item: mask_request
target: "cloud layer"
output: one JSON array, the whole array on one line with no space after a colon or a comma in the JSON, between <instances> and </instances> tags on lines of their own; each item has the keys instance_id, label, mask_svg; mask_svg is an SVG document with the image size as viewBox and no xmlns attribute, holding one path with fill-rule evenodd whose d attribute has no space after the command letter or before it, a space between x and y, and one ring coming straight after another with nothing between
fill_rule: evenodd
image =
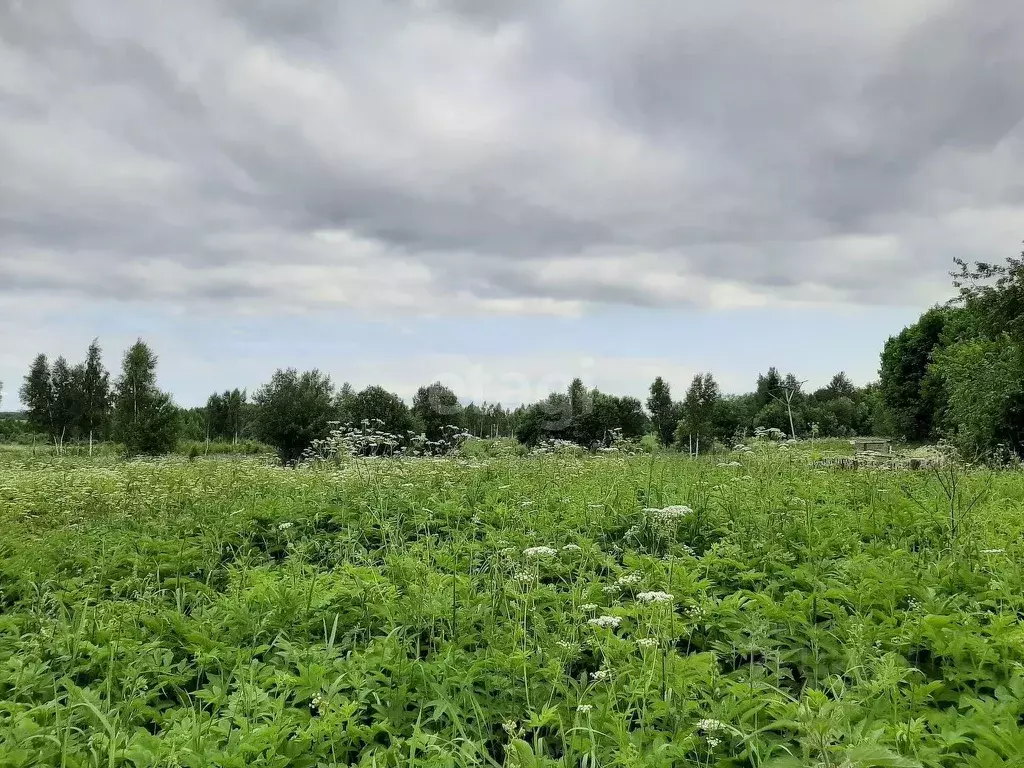
<instances>
[{"instance_id":1,"label":"cloud layer","mask_svg":"<svg viewBox=\"0 0 1024 768\"><path fill-rule=\"evenodd\" d=\"M0 16L0 303L13 298L215 304L263 313L325 306L437 314L469 312L577 313L605 305L728 307L799 304L922 305L943 295L952 256L996 259L1013 254L1021 235L1024 92L1024 5L1011 0L981 3L934 0L793 3L576 0L399 0L334 3L266 0L4 1Z\"/></svg>"}]
</instances>

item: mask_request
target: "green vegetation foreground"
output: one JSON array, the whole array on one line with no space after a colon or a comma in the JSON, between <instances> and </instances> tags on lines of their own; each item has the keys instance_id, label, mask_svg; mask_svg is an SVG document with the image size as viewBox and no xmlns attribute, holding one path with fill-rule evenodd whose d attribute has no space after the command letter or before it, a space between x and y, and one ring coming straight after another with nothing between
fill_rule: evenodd
<instances>
[{"instance_id":1,"label":"green vegetation foreground","mask_svg":"<svg viewBox=\"0 0 1024 768\"><path fill-rule=\"evenodd\" d=\"M768 446L722 459L561 455L476 459L353 460L333 468L288 470L252 460L136 462L8 459L1 467L0 766L120 766L563 765L614 766L996 766L1024 755L1024 658L1022 544L1024 481L1018 473L814 469L807 451Z\"/></svg>"}]
</instances>

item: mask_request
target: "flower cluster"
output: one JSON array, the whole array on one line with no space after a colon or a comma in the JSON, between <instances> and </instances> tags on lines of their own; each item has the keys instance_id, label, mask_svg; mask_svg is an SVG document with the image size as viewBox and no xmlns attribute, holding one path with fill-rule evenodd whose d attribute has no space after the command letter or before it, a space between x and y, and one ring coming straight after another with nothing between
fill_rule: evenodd
<instances>
[{"instance_id":1,"label":"flower cluster","mask_svg":"<svg viewBox=\"0 0 1024 768\"><path fill-rule=\"evenodd\" d=\"M609 628L613 629L619 627L621 623L621 618L616 616L602 615L602 616L588 620L588 624L600 628Z\"/></svg>"},{"instance_id":2,"label":"flower cluster","mask_svg":"<svg viewBox=\"0 0 1024 768\"><path fill-rule=\"evenodd\" d=\"M647 592L644 592L637 595L637 600L644 603L665 603L670 602L675 598L672 594L661 591L651 591Z\"/></svg>"},{"instance_id":3,"label":"flower cluster","mask_svg":"<svg viewBox=\"0 0 1024 768\"><path fill-rule=\"evenodd\" d=\"M648 516L652 526L659 535L666 536L673 535L684 518L692 514L693 510L689 507L684 505L672 505L662 508L647 508L643 510Z\"/></svg>"},{"instance_id":4,"label":"flower cluster","mask_svg":"<svg viewBox=\"0 0 1024 768\"><path fill-rule=\"evenodd\" d=\"M293 523L289 522L283 522L278 525L278 530L283 531L289 530L293 527Z\"/></svg>"},{"instance_id":5,"label":"flower cluster","mask_svg":"<svg viewBox=\"0 0 1024 768\"><path fill-rule=\"evenodd\" d=\"M656 638L643 638L636 641L636 642L639 647L646 649L650 649L654 648L658 646L659 642Z\"/></svg>"},{"instance_id":6,"label":"flower cluster","mask_svg":"<svg viewBox=\"0 0 1024 768\"><path fill-rule=\"evenodd\" d=\"M554 549L548 546L537 546L528 548L523 551L524 556L530 558L557 556L557 550Z\"/></svg>"},{"instance_id":7,"label":"flower cluster","mask_svg":"<svg viewBox=\"0 0 1024 768\"><path fill-rule=\"evenodd\" d=\"M513 738L519 738L526 732L515 720L511 720L504 723L502 727L509 736Z\"/></svg>"},{"instance_id":8,"label":"flower cluster","mask_svg":"<svg viewBox=\"0 0 1024 768\"><path fill-rule=\"evenodd\" d=\"M722 741L716 734L727 732L727 727L720 721L713 719L700 719L697 724L697 728L704 737L709 747L713 748L718 746Z\"/></svg>"}]
</instances>

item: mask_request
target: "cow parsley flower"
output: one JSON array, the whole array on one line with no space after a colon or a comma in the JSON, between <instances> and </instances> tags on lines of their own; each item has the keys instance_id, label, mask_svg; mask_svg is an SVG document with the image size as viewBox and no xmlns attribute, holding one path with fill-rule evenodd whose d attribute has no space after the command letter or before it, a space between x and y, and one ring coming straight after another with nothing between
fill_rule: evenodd
<instances>
[{"instance_id":1,"label":"cow parsley flower","mask_svg":"<svg viewBox=\"0 0 1024 768\"><path fill-rule=\"evenodd\" d=\"M602 669L591 673L591 677L592 681L596 682L600 682L608 679L611 675L610 671L606 669Z\"/></svg>"},{"instance_id":2,"label":"cow parsley flower","mask_svg":"<svg viewBox=\"0 0 1024 768\"><path fill-rule=\"evenodd\" d=\"M702 719L698 721L697 726L698 730L704 733L724 732L728 729L722 722L714 719Z\"/></svg>"},{"instance_id":3,"label":"cow parsley flower","mask_svg":"<svg viewBox=\"0 0 1024 768\"><path fill-rule=\"evenodd\" d=\"M601 628L618 628L621 623L621 618L616 616L603 615L589 620L587 623L593 626Z\"/></svg>"},{"instance_id":4,"label":"cow parsley flower","mask_svg":"<svg viewBox=\"0 0 1024 768\"><path fill-rule=\"evenodd\" d=\"M635 585L642 581L642 574L630 573L621 576L615 581L615 586L622 588Z\"/></svg>"},{"instance_id":5,"label":"cow parsley flower","mask_svg":"<svg viewBox=\"0 0 1024 768\"><path fill-rule=\"evenodd\" d=\"M568 544L562 547L562 552L571 552L575 553L583 551L579 545L573 544Z\"/></svg>"},{"instance_id":6,"label":"cow parsley flower","mask_svg":"<svg viewBox=\"0 0 1024 768\"><path fill-rule=\"evenodd\" d=\"M580 610L584 612L588 612L596 610L599 607L595 604L591 603L587 603L580 606Z\"/></svg>"},{"instance_id":7,"label":"cow parsley flower","mask_svg":"<svg viewBox=\"0 0 1024 768\"><path fill-rule=\"evenodd\" d=\"M289 530L293 527L293 523L289 522L283 522L278 525L278 530L283 531Z\"/></svg>"},{"instance_id":8,"label":"cow parsley flower","mask_svg":"<svg viewBox=\"0 0 1024 768\"><path fill-rule=\"evenodd\" d=\"M645 649L649 649L654 648L658 646L659 642L656 638L643 638L636 641L638 646Z\"/></svg>"},{"instance_id":9,"label":"cow parsley flower","mask_svg":"<svg viewBox=\"0 0 1024 768\"><path fill-rule=\"evenodd\" d=\"M648 592L644 592L637 595L637 599L641 602L650 604L651 603L663 603L670 602L674 599L674 595L661 591L652 591Z\"/></svg>"},{"instance_id":10,"label":"cow parsley flower","mask_svg":"<svg viewBox=\"0 0 1024 768\"><path fill-rule=\"evenodd\" d=\"M511 720L504 723L502 727L509 736L516 738L520 736L525 732L515 720Z\"/></svg>"},{"instance_id":11,"label":"cow parsley flower","mask_svg":"<svg viewBox=\"0 0 1024 768\"><path fill-rule=\"evenodd\" d=\"M593 705L585 704L581 704L577 706L576 711L581 714L588 714L593 710Z\"/></svg>"},{"instance_id":12,"label":"cow parsley flower","mask_svg":"<svg viewBox=\"0 0 1024 768\"><path fill-rule=\"evenodd\" d=\"M557 554L558 551L548 546L537 546L535 547L531 547L523 550L523 554L528 558L545 557L553 556Z\"/></svg>"}]
</instances>

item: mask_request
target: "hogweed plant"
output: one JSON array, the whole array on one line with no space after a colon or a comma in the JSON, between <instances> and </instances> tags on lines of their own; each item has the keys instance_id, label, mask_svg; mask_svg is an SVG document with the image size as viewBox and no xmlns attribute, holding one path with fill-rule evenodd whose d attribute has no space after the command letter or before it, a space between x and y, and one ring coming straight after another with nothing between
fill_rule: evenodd
<instances>
[{"instance_id":1,"label":"hogweed plant","mask_svg":"<svg viewBox=\"0 0 1024 768\"><path fill-rule=\"evenodd\" d=\"M529 455L461 447L410 449L413 439L367 423L314 447L298 472L255 458L124 462L108 456L0 457L0 629L0 764L16 766L515 766L924 766L937 768L1013 764L1024 752L1019 726L1024 709L1024 568L1024 481L1017 472L956 465L954 478L904 464L823 466L808 444L764 439L722 458L559 450Z\"/></svg>"}]
</instances>

